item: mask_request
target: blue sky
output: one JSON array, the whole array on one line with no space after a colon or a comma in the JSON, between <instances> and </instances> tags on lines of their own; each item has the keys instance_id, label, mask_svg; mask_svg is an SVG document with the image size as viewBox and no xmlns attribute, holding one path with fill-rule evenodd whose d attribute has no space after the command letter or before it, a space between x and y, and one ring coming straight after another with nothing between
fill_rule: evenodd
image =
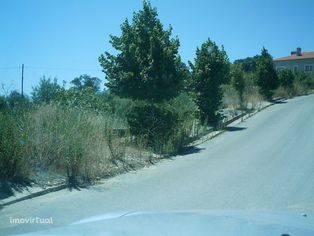
<instances>
[{"instance_id":1,"label":"blue sky","mask_svg":"<svg viewBox=\"0 0 314 236\"><path fill-rule=\"evenodd\" d=\"M42 76L51 77L56 77L60 83L64 80L68 82L82 74L87 74L98 77L104 81L104 76L99 65L98 58L104 51L113 51L109 41L109 34L120 35L120 25L125 18L131 18L134 11L138 11L142 6L142 0L54 0L50 1L38 0L0 0L0 28L1 32L0 43L0 85L4 84L4 90L0 87L0 93L3 94L5 90L20 90L21 64L25 63L24 84L25 92L29 94ZM310 0L212 0L191 0L187 1L179 0L151 0L151 4L157 8L161 20L166 28L171 24L173 28L173 36L178 36L181 44L179 51L184 61L193 60L195 55L195 49L209 37L219 45L223 45L232 63L235 59L257 55L264 45L275 58L288 55L290 51L299 46L305 51L314 51L314 1Z\"/></svg>"}]
</instances>

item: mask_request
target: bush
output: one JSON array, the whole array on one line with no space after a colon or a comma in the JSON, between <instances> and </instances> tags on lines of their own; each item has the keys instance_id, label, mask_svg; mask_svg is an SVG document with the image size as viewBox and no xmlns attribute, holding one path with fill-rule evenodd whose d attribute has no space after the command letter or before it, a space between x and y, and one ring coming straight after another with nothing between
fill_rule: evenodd
<instances>
[{"instance_id":1,"label":"bush","mask_svg":"<svg viewBox=\"0 0 314 236\"><path fill-rule=\"evenodd\" d=\"M133 108L131 112L128 115L127 119L130 129L131 134L146 140L146 146L153 149L153 151L158 152L163 152L163 147L168 141L170 137L173 133L175 127L178 120L177 114L168 109L164 106L160 104L147 103L143 102L138 102Z\"/></svg>"},{"instance_id":2,"label":"bush","mask_svg":"<svg viewBox=\"0 0 314 236\"><path fill-rule=\"evenodd\" d=\"M199 132L197 125L196 126L197 121L195 117L198 111L197 106L193 101L186 93L182 93L177 97L171 100L167 105L172 112L172 113L176 114L177 118L176 127L175 125L174 131L170 137L167 145L165 150L169 153L175 153L179 152L191 142Z\"/></svg>"},{"instance_id":3,"label":"bush","mask_svg":"<svg viewBox=\"0 0 314 236\"><path fill-rule=\"evenodd\" d=\"M108 95L108 96L104 98L106 102L106 110L107 114L111 114L122 119L126 122L127 116L132 110L133 106L134 108L135 103L133 100L125 98L120 98L119 96L113 95Z\"/></svg>"},{"instance_id":4,"label":"bush","mask_svg":"<svg viewBox=\"0 0 314 236\"><path fill-rule=\"evenodd\" d=\"M287 69L279 71L278 70L278 75L280 87L277 89L276 94L278 96L286 98L290 98L294 96L295 95L294 86L293 86L295 79L295 75L291 70Z\"/></svg>"},{"instance_id":5,"label":"bush","mask_svg":"<svg viewBox=\"0 0 314 236\"><path fill-rule=\"evenodd\" d=\"M293 95L294 95L291 90L289 90L286 88L282 86L279 86L274 92L274 97L283 98L291 98L292 96Z\"/></svg>"},{"instance_id":6,"label":"bush","mask_svg":"<svg viewBox=\"0 0 314 236\"><path fill-rule=\"evenodd\" d=\"M100 112L108 109L108 104L107 104L105 99L104 98L101 94L96 94L93 88L89 87L84 88L80 89L75 88L71 88L67 90L65 90L59 93L56 99L57 103L58 103L64 106L83 110L88 110L92 112Z\"/></svg>"},{"instance_id":7,"label":"bush","mask_svg":"<svg viewBox=\"0 0 314 236\"><path fill-rule=\"evenodd\" d=\"M310 89L312 89L314 84L310 77L306 74L302 72L297 72L295 75L295 79L293 84L294 90L296 95L305 95L309 93Z\"/></svg>"},{"instance_id":8,"label":"bush","mask_svg":"<svg viewBox=\"0 0 314 236\"><path fill-rule=\"evenodd\" d=\"M150 149L154 152L166 154L173 154L178 152L191 141L192 130L195 124L195 114L197 111L197 107L187 94L184 93L166 103L156 104L148 104L144 102L137 102L136 104L128 115L127 119L130 129L132 135L136 136L138 142L139 142L145 147Z\"/></svg>"},{"instance_id":9,"label":"bush","mask_svg":"<svg viewBox=\"0 0 314 236\"><path fill-rule=\"evenodd\" d=\"M0 182L7 181L13 182L20 183L27 181L29 174L29 163L23 151L24 139L23 134L21 130L23 128L19 128L17 122L13 116L7 112L0 112Z\"/></svg>"}]
</instances>

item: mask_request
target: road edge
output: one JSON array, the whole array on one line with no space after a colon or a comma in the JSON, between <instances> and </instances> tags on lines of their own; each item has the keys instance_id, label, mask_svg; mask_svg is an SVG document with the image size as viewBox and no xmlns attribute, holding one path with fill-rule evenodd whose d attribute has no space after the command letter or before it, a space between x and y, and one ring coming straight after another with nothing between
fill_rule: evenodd
<instances>
[{"instance_id":1,"label":"road edge","mask_svg":"<svg viewBox=\"0 0 314 236\"><path fill-rule=\"evenodd\" d=\"M0 200L0 210L1 209L5 206L6 206L19 202L37 197L50 193L58 191L65 189L69 187L67 184L64 184L60 185L48 188L34 192L16 199L12 200L6 202L5 200ZM258 109L251 113L249 112L241 114L224 123L224 127L227 127L229 125L235 125L239 124L260 112L269 107L281 101L283 101L286 99L279 98L277 99L276 99L272 102ZM225 128L224 129L216 131L213 130L199 139L200 142L193 142L191 146L197 146L216 137L225 132L227 132Z\"/></svg>"}]
</instances>

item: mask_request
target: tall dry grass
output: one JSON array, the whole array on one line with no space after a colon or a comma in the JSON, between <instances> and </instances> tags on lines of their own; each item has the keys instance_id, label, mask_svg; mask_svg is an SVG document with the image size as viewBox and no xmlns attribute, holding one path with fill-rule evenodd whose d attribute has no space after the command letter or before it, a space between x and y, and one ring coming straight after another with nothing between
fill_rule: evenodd
<instances>
[{"instance_id":1,"label":"tall dry grass","mask_svg":"<svg viewBox=\"0 0 314 236\"><path fill-rule=\"evenodd\" d=\"M43 169L48 169L66 175L69 185L77 185L83 182L91 182L97 179L111 174L111 166L119 160L123 160L125 153L125 148L130 139L126 131L121 138L116 131L119 121L113 117L105 114L98 114L54 104L42 105L31 114L28 124L28 135L29 137L27 150L28 155L32 157L33 166Z\"/></svg>"}]
</instances>

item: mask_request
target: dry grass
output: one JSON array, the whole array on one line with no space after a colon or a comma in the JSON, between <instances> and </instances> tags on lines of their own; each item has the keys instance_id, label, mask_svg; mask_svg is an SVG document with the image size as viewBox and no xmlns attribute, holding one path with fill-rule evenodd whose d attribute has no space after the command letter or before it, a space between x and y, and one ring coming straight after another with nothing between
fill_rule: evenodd
<instances>
[{"instance_id":1,"label":"dry grass","mask_svg":"<svg viewBox=\"0 0 314 236\"><path fill-rule=\"evenodd\" d=\"M122 134L118 132L116 127L123 126L118 118L104 114L99 114L87 113L83 111L72 108L66 108L59 105L43 105L36 110L30 117L28 125L28 134L29 138L27 148L28 155L32 157L32 163L34 167L50 170L66 175L69 184L74 185L93 181L100 178L113 175L117 168L121 168L125 166L126 149L130 142L130 136L127 131Z\"/></svg>"}]
</instances>

